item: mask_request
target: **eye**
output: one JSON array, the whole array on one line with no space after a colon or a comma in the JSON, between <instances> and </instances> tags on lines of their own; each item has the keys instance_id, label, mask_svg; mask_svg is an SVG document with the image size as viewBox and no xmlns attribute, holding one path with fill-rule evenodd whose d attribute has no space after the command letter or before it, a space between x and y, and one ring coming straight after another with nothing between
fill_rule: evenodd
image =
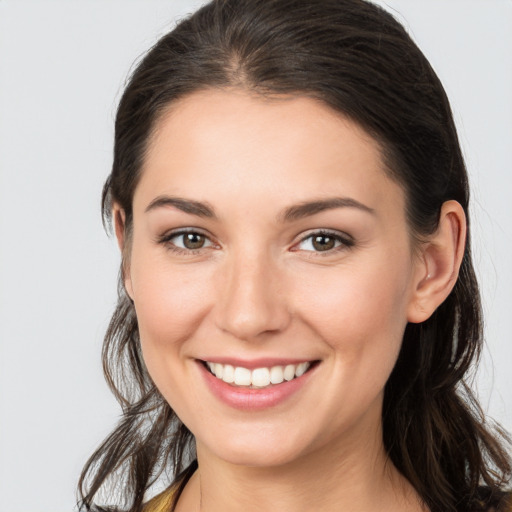
<instances>
[{"instance_id":1,"label":"eye","mask_svg":"<svg viewBox=\"0 0 512 512\"><path fill-rule=\"evenodd\" d=\"M296 247L299 250L315 252L333 252L337 250L341 250L346 248L353 247L354 243L353 239L347 235L343 236L342 234L325 231L319 231L304 237Z\"/></svg>"},{"instance_id":2,"label":"eye","mask_svg":"<svg viewBox=\"0 0 512 512\"><path fill-rule=\"evenodd\" d=\"M180 253L188 253L213 246L212 241L204 234L197 231L189 230L183 231L173 232L165 235L159 239L159 242L167 246L171 250Z\"/></svg>"},{"instance_id":3,"label":"eye","mask_svg":"<svg viewBox=\"0 0 512 512\"><path fill-rule=\"evenodd\" d=\"M171 239L176 246L181 248L188 249L198 249L208 245L209 241L206 236L200 233L188 232L173 236Z\"/></svg>"}]
</instances>

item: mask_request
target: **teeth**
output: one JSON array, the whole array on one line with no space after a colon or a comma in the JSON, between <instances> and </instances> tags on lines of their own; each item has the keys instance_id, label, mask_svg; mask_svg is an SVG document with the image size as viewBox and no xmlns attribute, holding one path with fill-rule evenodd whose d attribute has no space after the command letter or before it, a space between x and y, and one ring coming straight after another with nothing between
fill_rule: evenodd
<instances>
[{"instance_id":1,"label":"teeth","mask_svg":"<svg viewBox=\"0 0 512 512\"><path fill-rule=\"evenodd\" d=\"M284 378L286 381L290 381L291 380L295 377L295 373L296 369L295 365L287 365L284 370Z\"/></svg>"},{"instance_id":2,"label":"teeth","mask_svg":"<svg viewBox=\"0 0 512 512\"><path fill-rule=\"evenodd\" d=\"M311 366L311 362L304 362L297 365L290 364L285 366L276 366L268 368L259 368L252 370L242 367L235 367L218 363L206 362L207 366L216 377L227 383L241 386L259 388L264 388L271 385L280 384L285 381L290 381L303 375Z\"/></svg>"},{"instance_id":3,"label":"teeth","mask_svg":"<svg viewBox=\"0 0 512 512\"><path fill-rule=\"evenodd\" d=\"M309 363L302 363L298 365L295 371L295 376L298 377L302 376L305 373L309 366Z\"/></svg>"},{"instance_id":4,"label":"teeth","mask_svg":"<svg viewBox=\"0 0 512 512\"><path fill-rule=\"evenodd\" d=\"M222 380L227 383L233 383L235 379L234 374L234 367L230 365L225 365L224 368L223 377L222 375Z\"/></svg>"},{"instance_id":5,"label":"teeth","mask_svg":"<svg viewBox=\"0 0 512 512\"><path fill-rule=\"evenodd\" d=\"M251 379L251 372L249 369L241 367L236 367L234 371L234 382L236 385L243 386L249 386L252 384Z\"/></svg>"},{"instance_id":6,"label":"teeth","mask_svg":"<svg viewBox=\"0 0 512 512\"><path fill-rule=\"evenodd\" d=\"M252 371L251 381L253 386L260 387L267 387L270 383L270 370L267 368L259 368Z\"/></svg>"},{"instance_id":7,"label":"teeth","mask_svg":"<svg viewBox=\"0 0 512 512\"><path fill-rule=\"evenodd\" d=\"M276 366L271 368L269 373L270 377L270 382L273 384L279 384L283 382L284 378L283 367L279 366Z\"/></svg>"},{"instance_id":8,"label":"teeth","mask_svg":"<svg viewBox=\"0 0 512 512\"><path fill-rule=\"evenodd\" d=\"M224 368L222 364L215 364L214 367L214 374L220 379L224 378L223 377L223 372Z\"/></svg>"}]
</instances>

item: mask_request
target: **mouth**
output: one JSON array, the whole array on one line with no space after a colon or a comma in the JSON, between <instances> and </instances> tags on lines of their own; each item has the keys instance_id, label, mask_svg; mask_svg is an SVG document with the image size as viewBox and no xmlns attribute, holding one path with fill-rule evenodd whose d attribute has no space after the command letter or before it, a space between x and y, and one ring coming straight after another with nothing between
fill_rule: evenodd
<instances>
[{"instance_id":1,"label":"mouth","mask_svg":"<svg viewBox=\"0 0 512 512\"><path fill-rule=\"evenodd\" d=\"M225 383L234 387L250 389L264 389L297 379L309 371L320 362L318 361L306 361L295 364L277 365L250 369L246 367L207 361L201 361L205 368L214 376Z\"/></svg>"}]
</instances>

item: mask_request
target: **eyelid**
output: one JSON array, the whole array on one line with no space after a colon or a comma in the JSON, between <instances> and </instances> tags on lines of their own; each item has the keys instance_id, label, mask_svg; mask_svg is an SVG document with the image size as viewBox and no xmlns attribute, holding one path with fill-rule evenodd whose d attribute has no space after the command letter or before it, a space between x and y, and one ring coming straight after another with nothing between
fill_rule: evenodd
<instances>
[{"instance_id":1,"label":"eyelid","mask_svg":"<svg viewBox=\"0 0 512 512\"><path fill-rule=\"evenodd\" d=\"M331 255L337 252L349 249L355 245L355 241L352 236L344 232L328 229L314 229L302 234L300 239L291 247L290 251L301 251L320 256L326 256ZM165 245L168 249L176 253L186 254L190 255L197 254L205 249L219 247L219 244L214 241L213 238L202 229L194 227L184 227L169 231L158 237L156 242ZM298 248L300 244L315 236L324 236L334 238L338 245L330 249L323 251L306 250ZM209 245L195 249L189 249L180 247L171 242L172 239L190 233L198 234L204 236L209 243Z\"/></svg>"},{"instance_id":2,"label":"eyelid","mask_svg":"<svg viewBox=\"0 0 512 512\"><path fill-rule=\"evenodd\" d=\"M192 255L197 254L202 251L219 245L201 228L191 227L186 227L184 228L179 228L167 232L162 235L157 237L156 242L162 244L175 253ZM180 247L171 242L172 239L183 235L190 234L190 233L202 235L209 241L209 245L195 249L189 249Z\"/></svg>"},{"instance_id":3,"label":"eyelid","mask_svg":"<svg viewBox=\"0 0 512 512\"><path fill-rule=\"evenodd\" d=\"M295 251L303 251L308 253L312 253L316 255L323 256L331 255L336 252L349 249L355 245L355 241L353 237L347 233L329 229L315 229L303 234L302 233L300 240L293 245L292 250ZM299 244L315 236L324 236L333 238L341 244L325 251L306 250L298 248Z\"/></svg>"}]
</instances>

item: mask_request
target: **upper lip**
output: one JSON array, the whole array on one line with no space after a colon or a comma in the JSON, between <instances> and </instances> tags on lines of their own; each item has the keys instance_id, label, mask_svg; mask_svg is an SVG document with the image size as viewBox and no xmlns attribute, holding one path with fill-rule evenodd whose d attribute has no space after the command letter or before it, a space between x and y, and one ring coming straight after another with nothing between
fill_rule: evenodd
<instances>
[{"instance_id":1,"label":"upper lip","mask_svg":"<svg viewBox=\"0 0 512 512\"><path fill-rule=\"evenodd\" d=\"M225 365L230 365L234 367L241 367L249 369L264 368L270 368L276 366L285 366L290 364L297 365L301 363L308 362L313 363L316 359L304 358L283 358L267 357L257 358L249 360L237 358L227 357L225 358L216 356L218 357L205 357L198 360L205 362L217 363Z\"/></svg>"}]
</instances>

